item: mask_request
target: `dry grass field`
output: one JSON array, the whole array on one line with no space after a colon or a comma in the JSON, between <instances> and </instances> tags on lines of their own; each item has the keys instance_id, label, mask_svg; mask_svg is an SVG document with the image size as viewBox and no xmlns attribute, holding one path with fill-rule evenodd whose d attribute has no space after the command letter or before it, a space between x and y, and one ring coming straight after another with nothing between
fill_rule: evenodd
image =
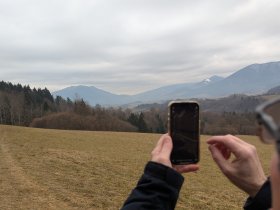
<instances>
[{"instance_id":1,"label":"dry grass field","mask_svg":"<svg viewBox=\"0 0 280 210\"><path fill-rule=\"evenodd\" d=\"M61 131L5 126L0 126L0 209L119 209L142 173L145 163L149 160L151 152L160 135L132 133L110 132ZM223 177L210 157L205 141L207 137L203 135L201 143L201 159L199 172L185 175L185 181L176 209L209 209L213 210L222 209L241 209L246 195L236 188ZM263 166L267 173L269 166L269 162L273 148L260 143L256 136L242 136L242 138L256 146L263 161Z\"/></svg>"}]
</instances>

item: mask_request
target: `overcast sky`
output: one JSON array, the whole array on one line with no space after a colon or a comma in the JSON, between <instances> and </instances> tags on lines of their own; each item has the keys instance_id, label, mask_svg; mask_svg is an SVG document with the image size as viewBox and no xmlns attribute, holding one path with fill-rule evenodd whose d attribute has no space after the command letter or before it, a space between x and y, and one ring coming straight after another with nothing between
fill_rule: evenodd
<instances>
[{"instance_id":1,"label":"overcast sky","mask_svg":"<svg viewBox=\"0 0 280 210\"><path fill-rule=\"evenodd\" d=\"M253 63L262 63L280 60L280 1L272 0L47 0L0 0L0 80L9 81L13 83L30 84L31 87L42 88L46 87L52 91L75 85L91 85L118 94L133 94L171 84L200 81L213 75L227 76L240 69Z\"/></svg>"}]
</instances>

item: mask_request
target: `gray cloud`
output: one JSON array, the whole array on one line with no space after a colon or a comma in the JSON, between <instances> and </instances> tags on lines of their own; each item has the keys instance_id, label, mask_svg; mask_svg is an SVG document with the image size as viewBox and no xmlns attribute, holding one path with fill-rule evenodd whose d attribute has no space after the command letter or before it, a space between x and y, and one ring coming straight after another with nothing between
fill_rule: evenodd
<instances>
[{"instance_id":1,"label":"gray cloud","mask_svg":"<svg viewBox=\"0 0 280 210\"><path fill-rule=\"evenodd\" d=\"M170 1L166 0L122 0L118 1L108 0L86 0L82 1L56 0L45 1L29 0L0 0L0 71L1 79L17 83L29 84L38 87L47 87L53 91L67 86L80 84L91 85L116 93L125 93L132 94L170 84L199 81L215 74L226 76L251 63L260 63L279 60L280 34L280 17L279 13L280 5L279 1L243 0L203 0L199 1L185 0Z\"/></svg>"}]
</instances>

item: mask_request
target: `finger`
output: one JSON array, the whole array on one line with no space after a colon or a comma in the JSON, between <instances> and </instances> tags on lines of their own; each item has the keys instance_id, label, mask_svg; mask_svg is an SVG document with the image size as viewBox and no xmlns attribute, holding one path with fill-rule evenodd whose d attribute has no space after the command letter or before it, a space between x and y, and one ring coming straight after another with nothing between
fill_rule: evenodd
<instances>
[{"instance_id":1,"label":"finger","mask_svg":"<svg viewBox=\"0 0 280 210\"><path fill-rule=\"evenodd\" d=\"M228 160L230 158L231 152L231 151L222 144L215 144L215 145L220 151L225 159Z\"/></svg>"},{"instance_id":2,"label":"finger","mask_svg":"<svg viewBox=\"0 0 280 210\"><path fill-rule=\"evenodd\" d=\"M222 137L228 139L235 140L237 143L242 144L248 144L248 143L233 135L227 134L229 135L219 136L214 136L209 139L209 140L214 137L216 138L217 137Z\"/></svg>"},{"instance_id":3,"label":"finger","mask_svg":"<svg viewBox=\"0 0 280 210\"><path fill-rule=\"evenodd\" d=\"M162 148L164 139L167 134L165 134L161 136L152 152L152 154L156 154L160 153L160 152Z\"/></svg>"},{"instance_id":4,"label":"finger","mask_svg":"<svg viewBox=\"0 0 280 210\"><path fill-rule=\"evenodd\" d=\"M199 170L199 166L195 164L191 164L189 165L177 165L172 167L177 171L177 172L182 173L194 172L198 170Z\"/></svg>"},{"instance_id":5,"label":"finger","mask_svg":"<svg viewBox=\"0 0 280 210\"><path fill-rule=\"evenodd\" d=\"M170 156L172 149L172 141L170 136L168 135L162 135L157 144L155 148L152 152L152 155L151 160L155 162L160 163L169 167L172 167L170 160Z\"/></svg>"},{"instance_id":6,"label":"finger","mask_svg":"<svg viewBox=\"0 0 280 210\"><path fill-rule=\"evenodd\" d=\"M163 138L163 142L162 147L160 153L162 157L170 159L170 155L172 150L173 145L172 142L171 137L167 135L164 135Z\"/></svg>"},{"instance_id":7,"label":"finger","mask_svg":"<svg viewBox=\"0 0 280 210\"><path fill-rule=\"evenodd\" d=\"M229 164L220 151L215 145L210 145L209 148L210 151L213 159L222 171L223 172L227 171L228 167L228 163Z\"/></svg>"},{"instance_id":8,"label":"finger","mask_svg":"<svg viewBox=\"0 0 280 210\"><path fill-rule=\"evenodd\" d=\"M223 155L226 160L228 160L231 156L231 151L229 149L225 148L222 152Z\"/></svg>"},{"instance_id":9,"label":"finger","mask_svg":"<svg viewBox=\"0 0 280 210\"><path fill-rule=\"evenodd\" d=\"M229 137L230 137L239 143L243 145L248 145L248 143L235 136L231 135L226 135Z\"/></svg>"},{"instance_id":10,"label":"finger","mask_svg":"<svg viewBox=\"0 0 280 210\"><path fill-rule=\"evenodd\" d=\"M225 135L227 136L214 136L207 140L207 143L211 145L217 144L221 144L227 148L228 149L235 154L239 154L238 153L242 144L241 141L243 140L235 140L237 139L230 135Z\"/></svg>"}]
</instances>

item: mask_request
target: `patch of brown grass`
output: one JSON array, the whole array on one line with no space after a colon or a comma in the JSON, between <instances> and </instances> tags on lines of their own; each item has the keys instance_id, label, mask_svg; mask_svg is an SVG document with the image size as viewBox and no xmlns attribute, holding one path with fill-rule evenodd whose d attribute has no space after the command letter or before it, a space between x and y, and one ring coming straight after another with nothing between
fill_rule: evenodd
<instances>
[{"instance_id":1,"label":"patch of brown grass","mask_svg":"<svg viewBox=\"0 0 280 210\"><path fill-rule=\"evenodd\" d=\"M119 209L137 182L142 173L145 163L149 160L151 152L160 135L151 134L108 132L66 131L26 128L22 127L0 126L1 137L0 142L0 209ZM178 202L177 209L241 209L246 195L230 183L227 179L223 177L214 163L208 151L205 141L207 137L202 136L200 172L185 175L186 179ZM263 161L265 170L268 171L269 162L273 148L261 144L257 138L252 136L243 136L241 137L256 146Z\"/></svg>"}]
</instances>

